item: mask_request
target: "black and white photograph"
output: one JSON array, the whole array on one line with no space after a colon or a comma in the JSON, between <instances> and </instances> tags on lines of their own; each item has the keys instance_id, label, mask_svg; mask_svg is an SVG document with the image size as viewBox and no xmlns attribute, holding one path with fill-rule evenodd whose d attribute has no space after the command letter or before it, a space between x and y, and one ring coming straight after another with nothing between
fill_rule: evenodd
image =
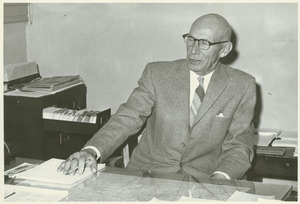
<instances>
[{"instance_id":1,"label":"black and white photograph","mask_svg":"<svg viewBox=\"0 0 300 204\"><path fill-rule=\"evenodd\" d=\"M231 2L73 2L6 2L2 3L3 11L3 105L3 163L4 167L3 202L170 202L249 201L264 202L272 200L281 201L298 201L298 6L298 1L253 3Z\"/></svg>"}]
</instances>

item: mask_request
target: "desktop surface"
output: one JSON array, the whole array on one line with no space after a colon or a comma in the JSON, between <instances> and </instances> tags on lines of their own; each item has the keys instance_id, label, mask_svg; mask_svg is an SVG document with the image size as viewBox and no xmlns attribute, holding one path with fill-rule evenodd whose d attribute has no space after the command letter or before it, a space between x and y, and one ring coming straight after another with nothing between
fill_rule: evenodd
<instances>
[{"instance_id":1,"label":"desktop surface","mask_svg":"<svg viewBox=\"0 0 300 204\"><path fill-rule=\"evenodd\" d=\"M93 175L87 179L68 189L69 195L61 200L66 202L79 201L142 201L149 201L155 199L165 201L180 201L182 197L186 198L225 201L236 191L244 192L252 194L270 196L275 196L275 200L284 200L289 196L292 186L268 184L257 182L253 182L242 180L227 180L195 178L189 175L166 173L134 169L130 169L106 167L105 169ZM21 163L22 159L16 158L16 164ZM14 183L17 185L22 185L22 183Z\"/></svg>"},{"instance_id":2,"label":"desktop surface","mask_svg":"<svg viewBox=\"0 0 300 204\"><path fill-rule=\"evenodd\" d=\"M106 167L104 171L88 179L84 182L70 189L68 197L62 201L148 201L155 199L166 201L177 201L184 197L201 199L225 201L236 191L246 192L252 194L270 196L275 196L275 200L284 200L288 195L291 190L291 186L267 184L256 182L251 182L243 180L230 180L208 179L199 179L188 175L157 172L133 169L127 169Z\"/></svg>"}]
</instances>

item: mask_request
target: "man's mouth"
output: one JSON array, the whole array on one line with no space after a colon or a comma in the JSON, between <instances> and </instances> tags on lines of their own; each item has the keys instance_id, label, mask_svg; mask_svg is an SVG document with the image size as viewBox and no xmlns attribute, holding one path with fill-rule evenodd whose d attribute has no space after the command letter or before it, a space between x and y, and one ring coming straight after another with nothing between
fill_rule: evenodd
<instances>
[{"instance_id":1,"label":"man's mouth","mask_svg":"<svg viewBox=\"0 0 300 204\"><path fill-rule=\"evenodd\" d=\"M198 64L202 61L201 60L193 59L189 59L189 62L194 64Z\"/></svg>"}]
</instances>

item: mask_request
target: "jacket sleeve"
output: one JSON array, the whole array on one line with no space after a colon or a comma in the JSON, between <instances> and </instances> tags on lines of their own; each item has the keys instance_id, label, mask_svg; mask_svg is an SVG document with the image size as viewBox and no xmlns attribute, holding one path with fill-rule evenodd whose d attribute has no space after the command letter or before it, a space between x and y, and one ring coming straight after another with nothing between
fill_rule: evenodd
<instances>
[{"instance_id":1,"label":"jacket sleeve","mask_svg":"<svg viewBox=\"0 0 300 204\"><path fill-rule=\"evenodd\" d=\"M126 103L121 105L116 112L102 128L86 143L85 147L89 146L93 146L97 148L101 155L101 162L105 161L121 144L125 142L128 137L137 133L143 126L145 122L150 115L155 104L154 88L152 85L151 69L149 63L143 72L142 76L138 82L138 87L134 89L132 93L129 97Z\"/></svg>"},{"instance_id":2,"label":"jacket sleeve","mask_svg":"<svg viewBox=\"0 0 300 204\"><path fill-rule=\"evenodd\" d=\"M235 112L228 132L225 138L224 142L222 146L222 152L221 156L218 161L218 165L216 171L221 171L227 173L231 179L241 179L246 172L251 166L251 162L254 156L253 144L254 138L254 127L252 121L254 115L254 111L256 102L256 85L254 77L250 82L248 87L245 91L243 96Z\"/></svg>"}]
</instances>

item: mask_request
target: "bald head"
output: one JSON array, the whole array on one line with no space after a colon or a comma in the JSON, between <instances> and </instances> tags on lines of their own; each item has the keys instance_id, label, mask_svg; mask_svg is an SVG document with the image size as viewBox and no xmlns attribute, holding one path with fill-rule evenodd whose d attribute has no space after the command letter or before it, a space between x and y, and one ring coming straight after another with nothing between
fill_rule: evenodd
<instances>
[{"instance_id":1,"label":"bald head","mask_svg":"<svg viewBox=\"0 0 300 204\"><path fill-rule=\"evenodd\" d=\"M222 16L215 14L207 14L196 19L192 25L190 31L187 35L188 35L192 38L186 46L187 50L187 56L188 64L189 68L197 74L203 76L211 72L216 69L220 59L226 56L232 50L231 35L231 28L229 24ZM202 48L199 40L211 42L212 44L205 48L202 43ZM192 40L193 44L190 43Z\"/></svg>"},{"instance_id":2,"label":"bald head","mask_svg":"<svg viewBox=\"0 0 300 204\"><path fill-rule=\"evenodd\" d=\"M210 40L217 41L230 41L231 37L231 28L228 22L227 22L225 18L217 14L208 14L203 16L202 16L195 20L191 27L190 33L199 33L201 31L206 30L206 32L210 32L210 34L213 39Z\"/></svg>"}]
</instances>

